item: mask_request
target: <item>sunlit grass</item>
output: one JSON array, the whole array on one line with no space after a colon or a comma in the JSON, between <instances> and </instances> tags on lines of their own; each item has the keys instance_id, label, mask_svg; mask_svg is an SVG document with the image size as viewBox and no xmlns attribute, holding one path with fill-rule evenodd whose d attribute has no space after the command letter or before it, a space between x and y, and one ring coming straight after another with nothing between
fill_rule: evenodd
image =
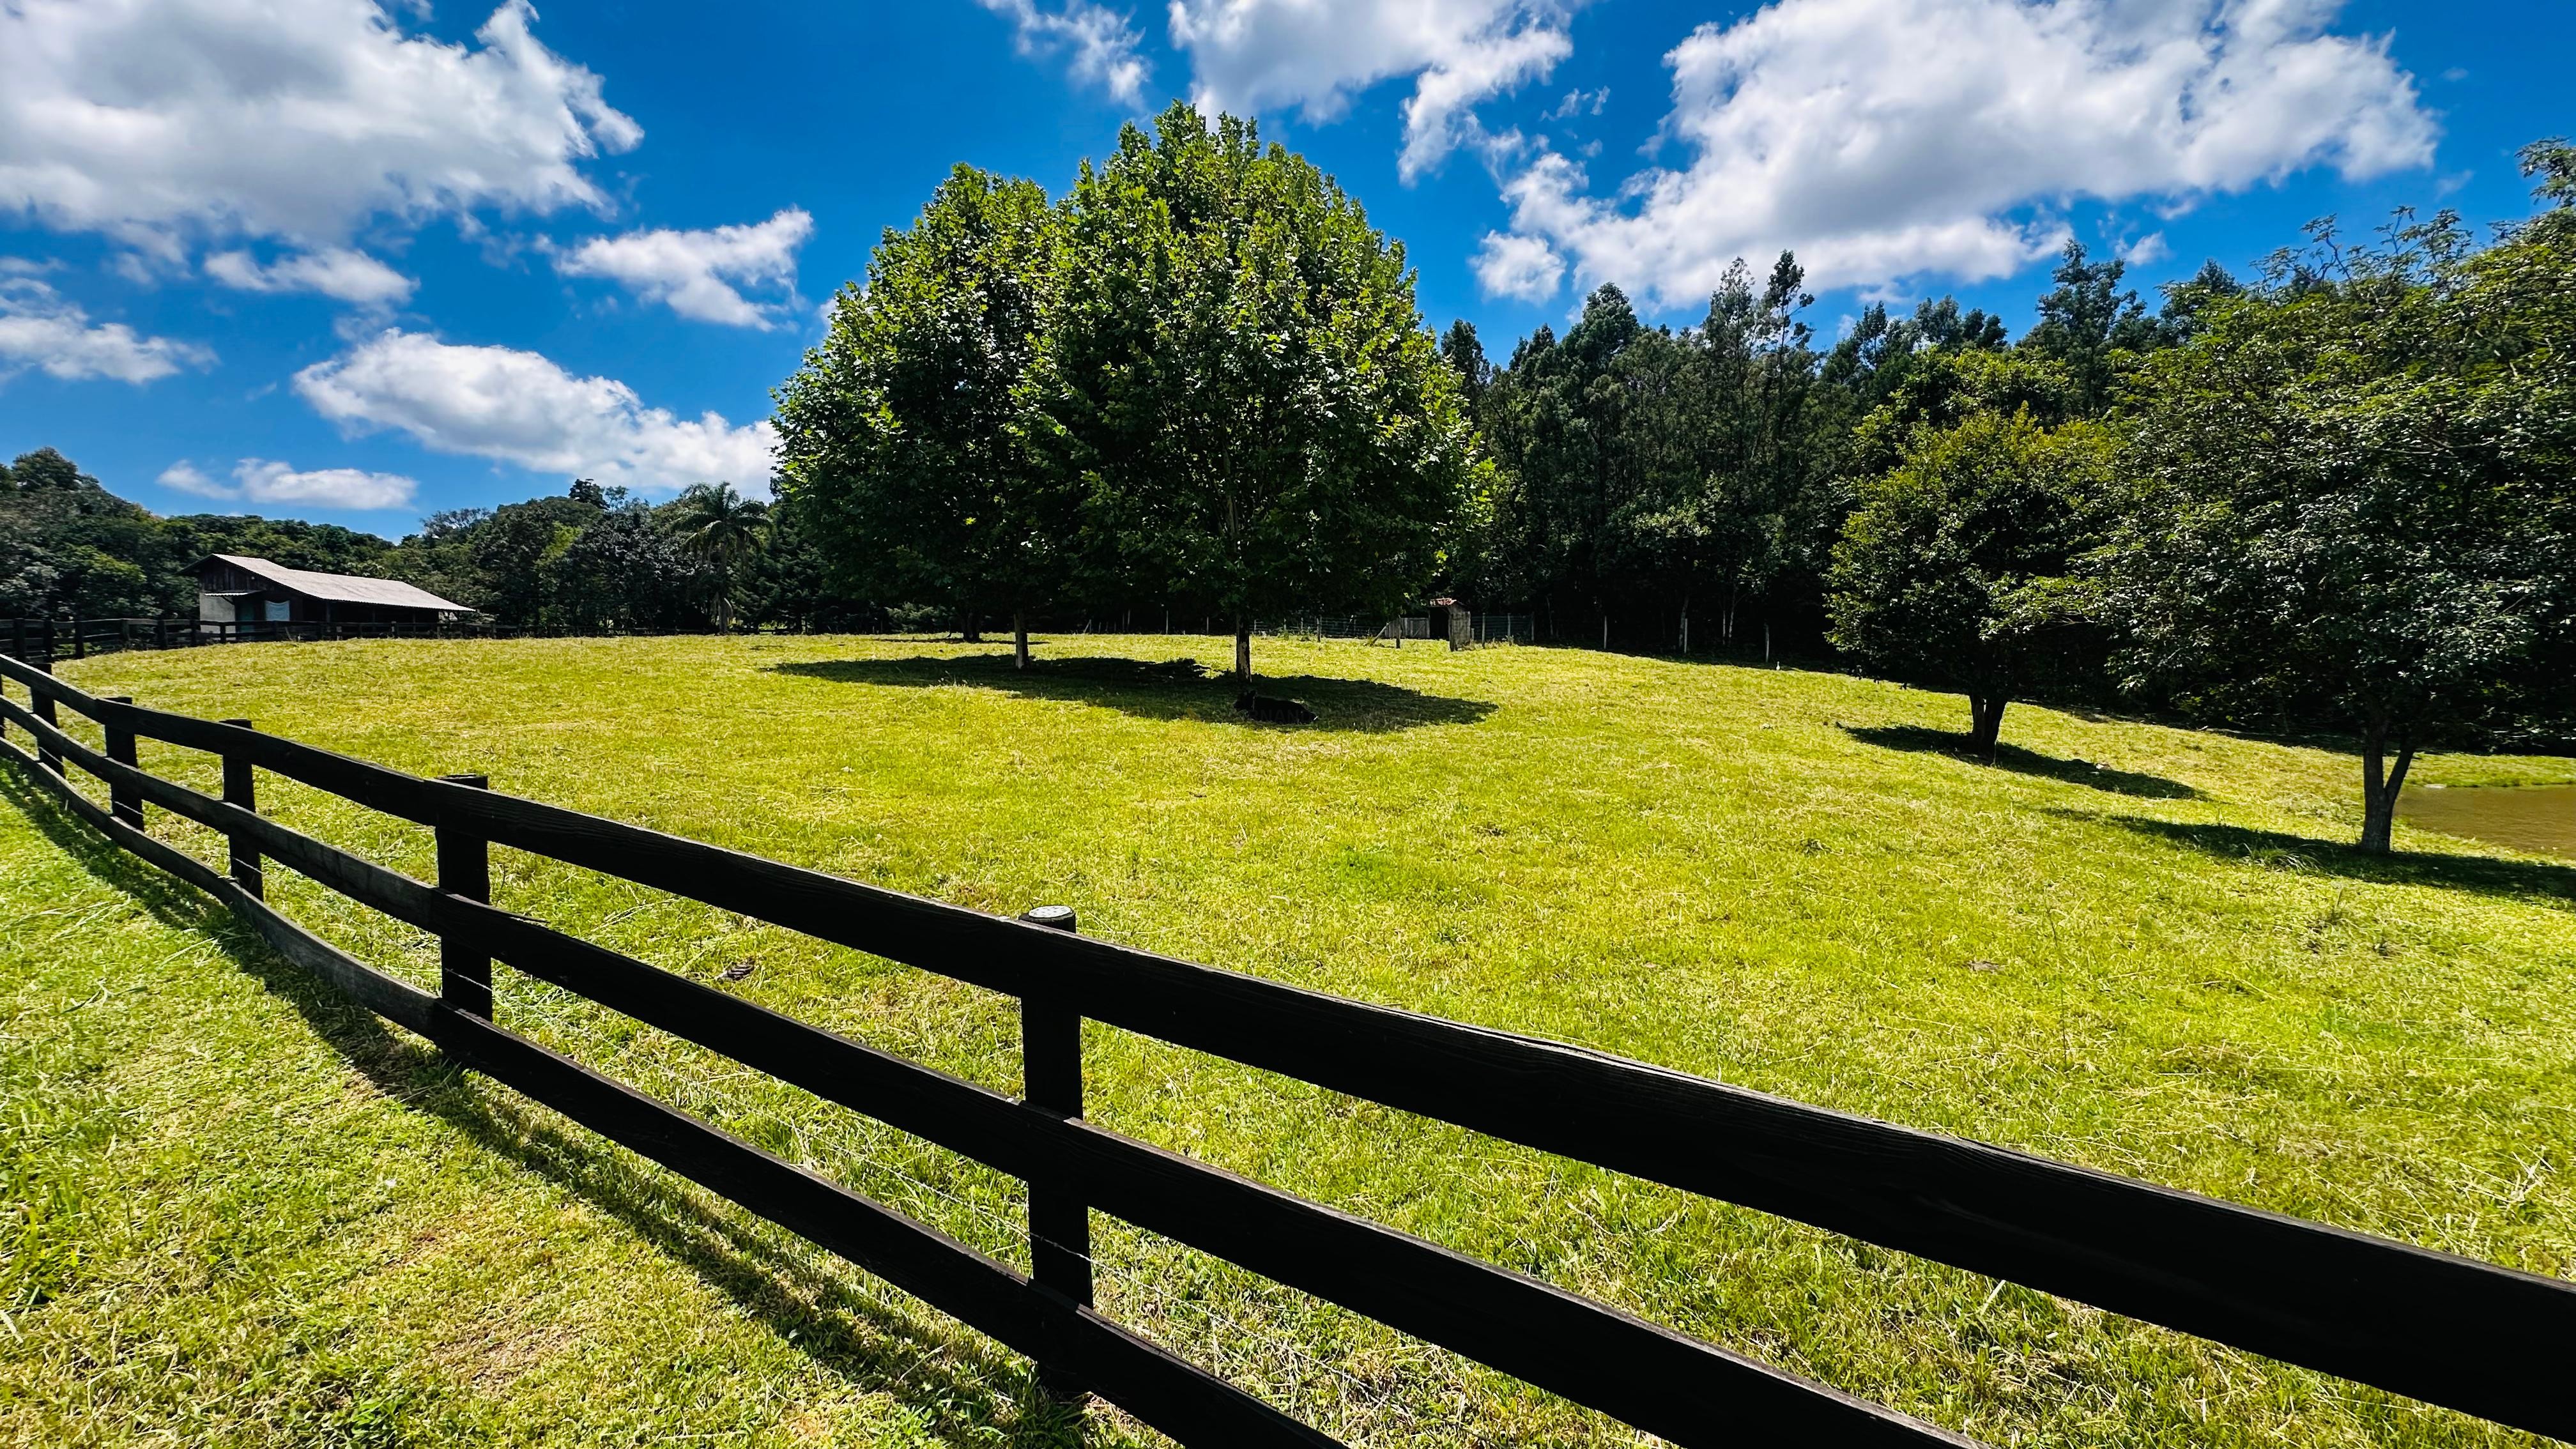
<instances>
[{"instance_id":1,"label":"sunlit grass","mask_svg":"<svg viewBox=\"0 0 2576 1449\"><path fill-rule=\"evenodd\" d=\"M1578 1042L1741 1084L2562 1276L2576 1268L2576 1200L2564 1178L2576 1097L2576 869L2401 828L2399 861L2357 858L2358 768L2348 755L2015 706L1998 768L1950 754L1961 701L1833 675L1557 651L1261 641L1265 690L1308 700L1316 726L1246 725L1227 685L1166 664L1224 641L1095 636L1050 641L1025 679L993 647L837 638L275 646L102 658L67 668L84 686L261 727L424 773L484 771L498 788L994 911L1073 903L1087 932L1338 993ZM78 839L21 789L0 815L6 918L94 912L70 947L4 949L16 1119L63 1117L10 1150L88 1196L56 1219L85 1264L0 1340L0 1426L47 1443L76 1421L98 1442L139 1442L216 1413L239 1443L308 1388L260 1369L330 1341L390 1439L609 1443L698 1432L726 1442L1050 1442L1065 1426L1024 1412L1011 1359L478 1082L324 1004L164 890L156 919L42 832ZM1997 1443L2403 1445L2517 1443L2521 1437L1985 1279L1575 1165L1094 1026L1088 1043L1091 1114L1114 1127L1558 1282ZM1350 1439L1375 1444L1630 1443L1617 1426L1156 1239L1103 1225L1101 1298L1119 1314ZM1007 1001L636 887L500 851L497 899L702 980L749 962L734 991L1000 1088L1016 1084L1016 1025ZM1018 1185L507 972L504 1021L1017 1262ZM264 777L264 806L300 827L425 876L426 833ZM435 977L432 943L279 872L273 897L335 939L416 981ZM86 1378L104 1343L190 1359L231 1386L203 1409L148 1374ZM226 1225L271 1182L357 1178L380 1156L406 1165L360 1196L277 1187L280 1242ZM2568 778L2567 762L2430 759L2420 769L2444 783ZM148 765L210 786L211 762L147 744ZM398 1345L465 1338L510 1362ZM156 814L157 830L213 855L213 842ZM190 1296L191 1272L222 1277L233 1297Z\"/></svg>"}]
</instances>

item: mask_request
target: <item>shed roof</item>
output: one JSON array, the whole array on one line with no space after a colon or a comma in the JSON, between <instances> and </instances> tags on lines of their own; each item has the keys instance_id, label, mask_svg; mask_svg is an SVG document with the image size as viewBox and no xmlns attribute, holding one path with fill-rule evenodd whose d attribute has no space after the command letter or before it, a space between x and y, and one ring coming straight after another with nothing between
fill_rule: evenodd
<instances>
[{"instance_id":1,"label":"shed roof","mask_svg":"<svg viewBox=\"0 0 2576 1449\"><path fill-rule=\"evenodd\" d=\"M287 589L316 599L384 606L417 608L462 613L474 612L470 608L439 597L408 583L385 579L292 569L261 558L215 554L196 565L201 571L207 563L222 562Z\"/></svg>"}]
</instances>

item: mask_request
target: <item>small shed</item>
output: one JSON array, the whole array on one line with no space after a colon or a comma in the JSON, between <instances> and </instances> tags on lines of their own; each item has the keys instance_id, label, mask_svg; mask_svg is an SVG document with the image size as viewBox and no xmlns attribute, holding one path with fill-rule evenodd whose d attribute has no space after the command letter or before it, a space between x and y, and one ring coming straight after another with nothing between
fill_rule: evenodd
<instances>
[{"instance_id":1,"label":"small shed","mask_svg":"<svg viewBox=\"0 0 2576 1449\"><path fill-rule=\"evenodd\" d=\"M435 623L475 611L400 581L293 569L262 558L216 554L204 559L193 569L200 581L200 621L210 623L321 623L344 624Z\"/></svg>"}]
</instances>

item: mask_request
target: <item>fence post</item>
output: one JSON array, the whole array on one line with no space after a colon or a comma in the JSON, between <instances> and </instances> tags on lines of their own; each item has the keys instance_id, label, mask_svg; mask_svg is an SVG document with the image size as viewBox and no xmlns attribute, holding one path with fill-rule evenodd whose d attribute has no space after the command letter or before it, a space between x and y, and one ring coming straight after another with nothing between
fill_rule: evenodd
<instances>
[{"instance_id":1,"label":"fence post","mask_svg":"<svg viewBox=\"0 0 2576 1449\"><path fill-rule=\"evenodd\" d=\"M254 840L244 831L229 834L229 873L234 883L253 899L264 899L264 879L261 855ZM222 800L247 812L256 813L255 777L251 760L239 751L227 751L222 756ZM246 718L222 719L219 723L244 729L253 728L252 721Z\"/></svg>"},{"instance_id":2,"label":"fence post","mask_svg":"<svg viewBox=\"0 0 2576 1449\"><path fill-rule=\"evenodd\" d=\"M1082 1015L1063 999L1047 994L1022 997L1024 1103L1061 1117L1078 1119L1083 1113ZM1033 1180L1028 1185L1028 1226L1034 1282L1084 1306L1094 1302L1089 1208L1070 1183ZM1063 1369L1041 1362L1038 1373L1042 1389L1068 1401L1086 1395L1087 1388ZM1078 931L1078 917L1072 906L1039 906L1023 914L1022 921L1071 933Z\"/></svg>"},{"instance_id":3,"label":"fence post","mask_svg":"<svg viewBox=\"0 0 2576 1449\"><path fill-rule=\"evenodd\" d=\"M437 884L441 892L488 904L490 897L489 842L443 820L435 829ZM441 998L444 1003L464 1013L489 1020L493 1012L491 960L449 933L441 941ZM488 777L481 774L454 774L438 777L445 782L477 789L489 789Z\"/></svg>"},{"instance_id":4,"label":"fence post","mask_svg":"<svg viewBox=\"0 0 2576 1449\"><path fill-rule=\"evenodd\" d=\"M52 696L37 690L31 690L33 713L46 725L60 727L56 703ZM64 773L63 762L58 752L39 735L37 743L38 764L60 776ZM45 671L50 674L50 658Z\"/></svg>"},{"instance_id":5,"label":"fence post","mask_svg":"<svg viewBox=\"0 0 2576 1449\"><path fill-rule=\"evenodd\" d=\"M140 794L127 784L110 781L111 817L117 821L140 830L145 824L143 806ZM130 728L103 724L105 751L109 760L131 767L138 767L136 736ZM102 696L104 703L132 704L132 696Z\"/></svg>"},{"instance_id":6,"label":"fence post","mask_svg":"<svg viewBox=\"0 0 2576 1449\"><path fill-rule=\"evenodd\" d=\"M86 655L84 638L80 618L76 615L71 618L71 629L73 656L75 660L85 659Z\"/></svg>"}]
</instances>

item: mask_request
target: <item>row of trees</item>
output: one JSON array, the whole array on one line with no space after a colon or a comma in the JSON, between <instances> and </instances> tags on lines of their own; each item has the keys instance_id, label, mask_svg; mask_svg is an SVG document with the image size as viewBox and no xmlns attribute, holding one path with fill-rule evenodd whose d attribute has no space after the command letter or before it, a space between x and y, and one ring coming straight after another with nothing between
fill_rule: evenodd
<instances>
[{"instance_id":1,"label":"row of trees","mask_svg":"<svg viewBox=\"0 0 2576 1449\"><path fill-rule=\"evenodd\" d=\"M385 560L379 571L473 606L501 625L585 632L728 629L740 624L810 628L872 623L871 610L828 589L817 546L794 512L741 496L730 484L698 484L655 506L623 490L576 479L567 494L482 510L452 510L432 515Z\"/></svg>"},{"instance_id":2,"label":"row of trees","mask_svg":"<svg viewBox=\"0 0 2576 1449\"><path fill-rule=\"evenodd\" d=\"M565 495L433 515L401 543L334 525L223 515L159 517L113 493L49 447L22 455L0 471L0 618L193 616L198 606L192 565L213 552L263 557L293 568L405 579L479 611L500 626L585 632L686 630L742 624L806 628L873 626L886 622L887 609L836 591L826 577L822 549L793 507L773 508L721 484L698 485L659 505L579 479Z\"/></svg>"},{"instance_id":3,"label":"row of trees","mask_svg":"<svg viewBox=\"0 0 2576 1449\"><path fill-rule=\"evenodd\" d=\"M1892 399L1857 430L1863 444L1893 447L1892 466L1862 479L1828 570L1833 642L1864 667L1969 694L1978 746L1990 756L2006 700L2109 689L2206 720L2270 729L2347 731L2358 737L2364 777L2363 849L2384 853L2409 764L2424 746L2576 736L2576 149L2550 141L2524 152L2545 210L2482 241L2453 215L2401 220L2370 245L2346 246L2321 227L2306 246L2277 255L2253 285L2177 289L2181 327L2155 348L2110 347L2098 389L2071 365L2030 373L1998 360L1931 359L1927 405Z\"/></svg>"},{"instance_id":4,"label":"row of trees","mask_svg":"<svg viewBox=\"0 0 2576 1449\"><path fill-rule=\"evenodd\" d=\"M1127 126L1116 151L1054 202L1035 185L959 166L909 231L888 230L865 279L838 296L827 338L777 392L781 496L808 516L846 586L863 595L944 601L962 614L1011 617L1023 668L1031 616L1084 604L1114 612L1123 600L1231 621L1237 674L1249 680L1252 622L1295 610L1392 614L1418 599L1448 566L1445 546L1481 491L1462 383L1421 323L1403 253L1328 176L1232 116L1209 122L1178 102L1147 132Z\"/></svg>"},{"instance_id":5,"label":"row of trees","mask_svg":"<svg viewBox=\"0 0 2576 1449\"><path fill-rule=\"evenodd\" d=\"M2122 284L2124 266L2069 244L2030 334L2010 345L2002 319L1942 297L1901 318L1873 303L1841 340L1822 348L1798 314L1813 302L1794 254L1784 253L1760 280L1740 262L1726 274L1697 327L1647 327L1617 287L1600 287L1562 338L1543 326L1495 367L1469 323L1453 324L1442 348L1467 384L1480 436L1500 474L1487 524L1458 548L1457 590L1539 616L1552 636L1660 648L1817 652L1825 643L1829 559L1863 479L1885 471L1915 424L1953 420L1962 404L2028 402L2045 422L2102 415L2137 358L2184 341L2208 299L2237 291L2234 280L2213 266L2151 316Z\"/></svg>"}]
</instances>

